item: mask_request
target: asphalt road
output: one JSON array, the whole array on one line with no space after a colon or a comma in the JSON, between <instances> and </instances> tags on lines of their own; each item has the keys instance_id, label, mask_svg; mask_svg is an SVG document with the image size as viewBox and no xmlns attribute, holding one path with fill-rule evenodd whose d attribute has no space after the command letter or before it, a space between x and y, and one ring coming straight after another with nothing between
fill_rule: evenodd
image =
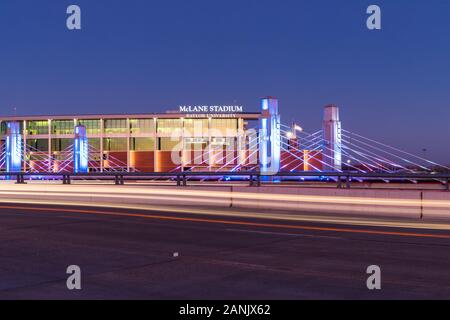
<instances>
[{"instance_id":1,"label":"asphalt road","mask_svg":"<svg viewBox=\"0 0 450 320\"><path fill-rule=\"evenodd\" d=\"M172 213L141 212L109 209L44 207L0 204L0 299L385 299L450 299L450 231L416 230L399 228L348 226L306 222L293 222L227 217L213 217ZM77 264L81 269L82 290L68 290L66 286L66 267ZM382 290L368 290L366 286L366 267L377 264L381 269Z\"/></svg>"}]
</instances>

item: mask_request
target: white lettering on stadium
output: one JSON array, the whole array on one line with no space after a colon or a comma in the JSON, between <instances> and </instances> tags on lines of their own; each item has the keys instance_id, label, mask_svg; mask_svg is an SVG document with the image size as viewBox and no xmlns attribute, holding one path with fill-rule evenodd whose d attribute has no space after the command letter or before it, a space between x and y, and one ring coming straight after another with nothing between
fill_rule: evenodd
<instances>
[{"instance_id":1,"label":"white lettering on stadium","mask_svg":"<svg viewBox=\"0 0 450 320\"><path fill-rule=\"evenodd\" d=\"M216 113L212 114L202 113L194 113L190 114L186 114L185 117L188 118L237 118L238 116L238 115L234 113L220 114Z\"/></svg>"},{"instance_id":2,"label":"white lettering on stadium","mask_svg":"<svg viewBox=\"0 0 450 320\"><path fill-rule=\"evenodd\" d=\"M179 106L179 111L185 113L242 113L243 111L243 106L229 106L226 105L222 106Z\"/></svg>"}]
</instances>

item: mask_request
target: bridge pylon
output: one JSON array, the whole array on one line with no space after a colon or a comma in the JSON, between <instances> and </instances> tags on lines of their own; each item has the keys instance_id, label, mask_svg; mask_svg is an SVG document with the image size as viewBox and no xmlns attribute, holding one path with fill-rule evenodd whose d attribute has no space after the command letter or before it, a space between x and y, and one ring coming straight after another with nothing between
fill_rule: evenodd
<instances>
[{"instance_id":1,"label":"bridge pylon","mask_svg":"<svg viewBox=\"0 0 450 320\"><path fill-rule=\"evenodd\" d=\"M328 105L324 107L323 130L323 152L324 156L323 160L324 164L324 171L342 171L342 127L341 122L339 116L339 110L338 106L334 105Z\"/></svg>"},{"instance_id":2,"label":"bridge pylon","mask_svg":"<svg viewBox=\"0 0 450 320\"><path fill-rule=\"evenodd\" d=\"M22 172L23 148L23 144L22 135L20 129L20 122L7 122L6 143L6 172Z\"/></svg>"},{"instance_id":3,"label":"bridge pylon","mask_svg":"<svg viewBox=\"0 0 450 320\"><path fill-rule=\"evenodd\" d=\"M89 173L88 163L89 155L88 147L88 143L86 131L86 127L82 125L75 126L74 133L75 137L74 138L74 145L73 143L74 153L73 159L74 165L74 173Z\"/></svg>"},{"instance_id":4,"label":"bridge pylon","mask_svg":"<svg viewBox=\"0 0 450 320\"><path fill-rule=\"evenodd\" d=\"M280 116L278 110L278 100L271 97L261 99L261 105L262 113L259 126L259 165L261 174L269 176L278 173L280 169L281 147L281 143Z\"/></svg>"}]
</instances>

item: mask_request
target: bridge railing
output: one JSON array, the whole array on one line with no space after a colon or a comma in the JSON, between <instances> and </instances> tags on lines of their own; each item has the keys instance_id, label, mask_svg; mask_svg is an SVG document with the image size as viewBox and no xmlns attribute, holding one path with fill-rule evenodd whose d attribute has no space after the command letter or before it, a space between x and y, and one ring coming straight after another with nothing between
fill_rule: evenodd
<instances>
[{"instance_id":1,"label":"bridge railing","mask_svg":"<svg viewBox=\"0 0 450 320\"><path fill-rule=\"evenodd\" d=\"M123 185L125 180L140 181L159 179L163 178L175 181L177 186L186 186L189 178L222 180L226 178L240 178L241 180L248 181L250 186L261 186L263 182L286 180L290 181L298 179L303 181L306 178L315 178L323 180L333 180L336 184L336 188L351 188L351 181L372 181L377 180L389 182L394 181L437 181L444 185L445 190L449 190L450 173L376 173L346 172L283 172L273 175L262 175L261 173L253 171L249 172L167 172L161 173L123 172L105 172L101 173L97 172L85 173L42 173L20 172L0 172L0 177L11 178L15 178L17 184L25 184L25 177L34 178L61 179L63 184L70 184L73 179L80 180L113 180L116 185Z\"/></svg>"}]
</instances>

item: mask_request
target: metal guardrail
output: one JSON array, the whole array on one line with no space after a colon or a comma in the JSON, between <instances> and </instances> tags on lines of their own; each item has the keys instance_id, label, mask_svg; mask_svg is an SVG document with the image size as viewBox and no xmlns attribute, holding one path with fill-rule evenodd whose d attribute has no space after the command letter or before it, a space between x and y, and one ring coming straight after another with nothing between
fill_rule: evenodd
<instances>
[{"instance_id":1,"label":"metal guardrail","mask_svg":"<svg viewBox=\"0 0 450 320\"><path fill-rule=\"evenodd\" d=\"M320 178L334 178L337 184L337 188L345 187L350 189L352 179L366 179L395 180L411 180L416 181L420 180L429 181L439 181L445 186L445 190L449 190L450 174L444 173L376 173L344 172L283 172L272 175L263 175L259 172L244 172L169 172L159 173L123 172L83 173L41 173L19 172L0 172L0 176L10 177L16 177L16 184L25 184L25 177L53 177L62 179L63 184L70 184L72 179L102 180L112 179L116 185L124 185L126 178L132 180L147 180L150 178L170 178L176 181L176 186L187 186L187 178L196 178L215 177L219 178L232 177L240 177L248 179L250 186L261 186L262 180L269 180L275 178L309 178L313 177Z\"/></svg>"}]
</instances>

